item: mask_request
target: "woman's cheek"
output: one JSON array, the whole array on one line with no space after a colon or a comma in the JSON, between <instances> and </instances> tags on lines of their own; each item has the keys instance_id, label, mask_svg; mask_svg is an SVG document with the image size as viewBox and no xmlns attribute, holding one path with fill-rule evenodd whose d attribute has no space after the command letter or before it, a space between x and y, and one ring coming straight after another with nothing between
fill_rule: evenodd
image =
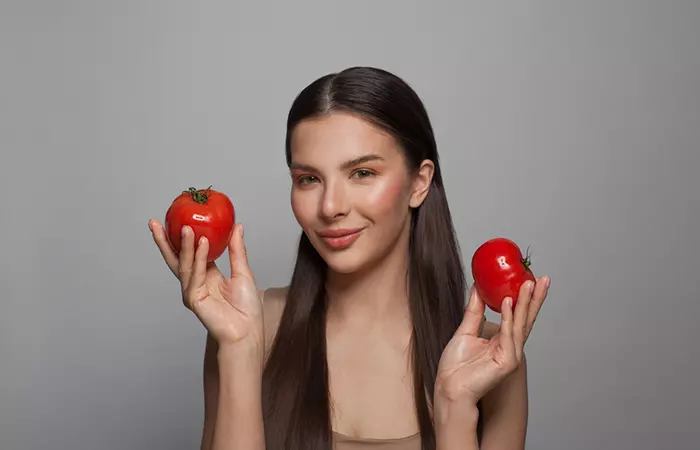
<instances>
[{"instance_id":1,"label":"woman's cheek","mask_svg":"<svg viewBox=\"0 0 700 450\"><path fill-rule=\"evenodd\" d=\"M314 205L311 196L307 193L296 190L293 190L290 197L292 210L295 217L302 228L307 228L313 219L314 211Z\"/></svg>"},{"instance_id":2,"label":"woman's cheek","mask_svg":"<svg viewBox=\"0 0 700 450\"><path fill-rule=\"evenodd\" d=\"M367 206L378 212L388 212L400 206L404 196L405 188L403 180L399 179L387 179L379 180L365 198L365 202Z\"/></svg>"}]
</instances>

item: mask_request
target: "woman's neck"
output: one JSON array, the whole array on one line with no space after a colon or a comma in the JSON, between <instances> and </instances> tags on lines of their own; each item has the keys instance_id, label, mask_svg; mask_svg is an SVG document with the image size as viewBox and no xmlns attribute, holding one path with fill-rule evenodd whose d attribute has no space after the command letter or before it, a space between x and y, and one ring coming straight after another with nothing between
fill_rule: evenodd
<instances>
[{"instance_id":1,"label":"woman's neck","mask_svg":"<svg viewBox=\"0 0 700 450\"><path fill-rule=\"evenodd\" d=\"M378 262L360 273L346 274L329 273L327 288L327 292L329 300L328 315L329 321L345 324L370 325L389 320L395 323L403 323L410 326L410 316L408 290L408 265L409 257L407 236L405 242L402 238L387 256Z\"/></svg>"}]
</instances>

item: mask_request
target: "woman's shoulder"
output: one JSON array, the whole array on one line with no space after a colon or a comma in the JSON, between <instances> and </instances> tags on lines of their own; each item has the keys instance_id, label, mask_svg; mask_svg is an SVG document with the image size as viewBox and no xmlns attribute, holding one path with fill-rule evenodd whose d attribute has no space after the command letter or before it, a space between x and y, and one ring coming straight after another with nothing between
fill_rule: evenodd
<instances>
[{"instance_id":1,"label":"woman's shoulder","mask_svg":"<svg viewBox=\"0 0 700 450\"><path fill-rule=\"evenodd\" d=\"M269 287L258 291L263 305L264 312L281 314L285 304L289 286L285 286L281 287Z\"/></svg>"},{"instance_id":2,"label":"woman's shoulder","mask_svg":"<svg viewBox=\"0 0 700 450\"><path fill-rule=\"evenodd\" d=\"M278 329L286 301L286 298L289 287L286 286L282 287L269 287L258 292L263 305L263 314L266 354L273 342Z\"/></svg>"}]
</instances>

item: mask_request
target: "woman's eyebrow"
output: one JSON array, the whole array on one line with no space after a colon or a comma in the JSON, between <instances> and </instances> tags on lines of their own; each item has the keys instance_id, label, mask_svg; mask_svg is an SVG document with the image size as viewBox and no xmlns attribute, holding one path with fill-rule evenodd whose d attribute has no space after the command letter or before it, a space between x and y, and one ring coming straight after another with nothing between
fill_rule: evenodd
<instances>
[{"instance_id":1,"label":"woman's eyebrow","mask_svg":"<svg viewBox=\"0 0 700 450\"><path fill-rule=\"evenodd\" d=\"M379 155L375 154L370 154L349 160L345 162L341 165L341 169L345 170L358 165L373 161L384 161L384 158Z\"/></svg>"},{"instance_id":2,"label":"woman's eyebrow","mask_svg":"<svg viewBox=\"0 0 700 450\"><path fill-rule=\"evenodd\" d=\"M377 154L368 154L343 162L340 166L341 170L346 170L352 167L369 162L374 161L384 161L383 157ZM308 164L292 162L290 166L291 170L298 170L319 171L313 166Z\"/></svg>"}]
</instances>

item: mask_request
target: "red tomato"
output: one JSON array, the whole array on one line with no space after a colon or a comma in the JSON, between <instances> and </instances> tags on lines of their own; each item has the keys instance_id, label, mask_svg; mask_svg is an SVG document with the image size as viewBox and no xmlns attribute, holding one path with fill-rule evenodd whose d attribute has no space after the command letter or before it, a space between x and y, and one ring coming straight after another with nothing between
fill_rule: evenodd
<instances>
[{"instance_id":1,"label":"red tomato","mask_svg":"<svg viewBox=\"0 0 700 450\"><path fill-rule=\"evenodd\" d=\"M206 236L209 242L208 256L207 261L211 262L218 258L225 250L231 237L235 220L235 209L229 198L224 194L210 188L197 190L191 186L188 191L184 191L173 201L166 214L165 221L166 235L171 246L178 254L181 248L181 230L184 225L190 226L195 234L195 249L201 236Z\"/></svg>"},{"instance_id":2,"label":"red tomato","mask_svg":"<svg viewBox=\"0 0 700 450\"><path fill-rule=\"evenodd\" d=\"M486 242L479 247L473 256L471 264L474 281L478 293L488 307L494 311L500 313L502 301L507 297L512 297L514 308L517 303L520 287L527 280L535 281L535 277L530 269L530 263L529 255L523 257L519 248L513 241L505 238L495 238Z\"/></svg>"}]
</instances>

